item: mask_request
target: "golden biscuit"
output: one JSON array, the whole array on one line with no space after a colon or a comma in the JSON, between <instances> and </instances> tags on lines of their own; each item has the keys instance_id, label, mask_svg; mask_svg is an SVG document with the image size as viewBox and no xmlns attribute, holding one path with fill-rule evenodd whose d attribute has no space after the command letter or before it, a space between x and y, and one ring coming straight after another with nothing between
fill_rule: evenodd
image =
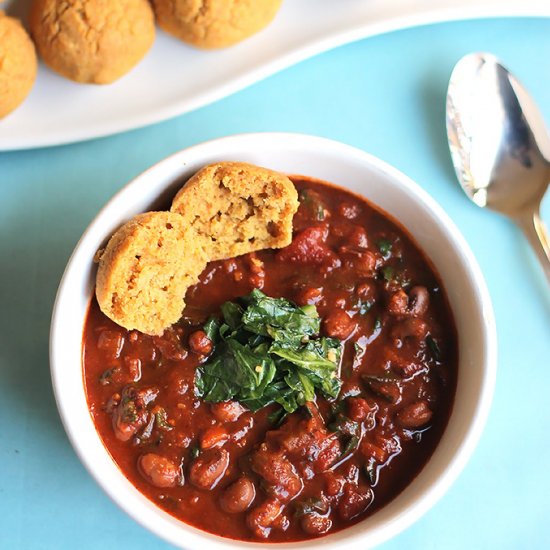
<instances>
[{"instance_id":1,"label":"golden biscuit","mask_svg":"<svg viewBox=\"0 0 550 550\"><path fill-rule=\"evenodd\" d=\"M275 16L283 0L152 0L158 24L162 29L180 39L197 47L207 49L220 48L232 45L239 42L261 30L270 23Z\"/></svg>"},{"instance_id":2,"label":"golden biscuit","mask_svg":"<svg viewBox=\"0 0 550 550\"><path fill-rule=\"evenodd\" d=\"M175 197L170 211L179 213L187 224L208 240L207 253L209 260L224 259L267 248L280 248L290 244L292 237L292 219L299 205L297 192L291 180L281 173L244 163L236 162L221 162L204 167L191 177Z\"/></svg>"},{"instance_id":3,"label":"golden biscuit","mask_svg":"<svg viewBox=\"0 0 550 550\"><path fill-rule=\"evenodd\" d=\"M101 310L116 323L128 329L136 329L146 334L158 335L181 318L186 290L198 281L198 277L209 261L232 257L264 248L279 248L290 244L292 235L292 218L298 207L297 192L292 182L285 176L267 169L243 163L224 162L206 166L190 178L174 199L171 212L150 212L136 216L117 231L100 254L96 285L96 295Z\"/></svg>"},{"instance_id":4,"label":"golden biscuit","mask_svg":"<svg viewBox=\"0 0 550 550\"><path fill-rule=\"evenodd\" d=\"M6 116L22 103L29 93L35 81L37 69L37 60L34 46L29 36L18 20L7 16L0 9L0 118Z\"/></svg>"},{"instance_id":5,"label":"golden biscuit","mask_svg":"<svg viewBox=\"0 0 550 550\"><path fill-rule=\"evenodd\" d=\"M34 0L30 11L30 29L40 55L48 66L60 74L77 82L103 84L113 82L125 74L141 60L153 44L155 33L154 16L148 0Z\"/></svg>"},{"instance_id":6,"label":"golden biscuit","mask_svg":"<svg viewBox=\"0 0 550 550\"><path fill-rule=\"evenodd\" d=\"M96 296L101 309L109 318L127 329L136 329L146 334L159 335L168 327L180 319L184 305L184 299L187 288L198 281L198 276L207 264L201 237L185 224L181 216L168 212L150 212L137 216L120 228L112 237L100 257L96 285Z\"/></svg>"}]
</instances>

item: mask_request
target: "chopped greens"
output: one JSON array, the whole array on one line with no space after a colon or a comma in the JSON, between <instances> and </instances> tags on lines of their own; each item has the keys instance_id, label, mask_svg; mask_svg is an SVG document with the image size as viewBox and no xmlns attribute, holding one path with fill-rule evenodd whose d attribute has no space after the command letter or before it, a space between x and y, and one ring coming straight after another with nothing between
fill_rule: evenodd
<instances>
[{"instance_id":1,"label":"chopped greens","mask_svg":"<svg viewBox=\"0 0 550 550\"><path fill-rule=\"evenodd\" d=\"M377 245L381 253L386 260L391 255L392 247L392 243L390 240L386 239L380 239L377 243Z\"/></svg>"},{"instance_id":2,"label":"chopped greens","mask_svg":"<svg viewBox=\"0 0 550 550\"><path fill-rule=\"evenodd\" d=\"M190 448L190 455L192 459L197 458L200 454L200 447L197 445L195 445Z\"/></svg>"},{"instance_id":3,"label":"chopped greens","mask_svg":"<svg viewBox=\"0 0 550 550\"><path fill-rule=\"evenodd\" d=\"M437 341L430 335L429 334L426 338L426 343L433 357L438 362L441 358L441 351Z\"/></svg>"},{"instance_id":4,"label":"chopped greens","mask_svg":"<svg viewBox=\"0 0 550 550\"><path fill-rule=\"evenodd\" d=\"M395 275L395 270L392 266L388 265L385 265L381 270L383 278L388 282L390 282L394 279Z\"/></svg>"},{"instance_id":5,"label":"chopped greens","mask_svg":"<svg viewBox=\"0 0 550 550\"><path fill-rule=\"evenodd\" d=\"M319 337L320 320L315 307L310 305L299 307L284 298L271 298L256 289L238 302L226 302L221 309L223 318L220 322L211 317L202 328L216 345L210 360L197 368L195 375L195 386L197 395L210 403L235 399L254 411L273 403L278 403L286 415L314 398L316 390L329 398L337 398L342 384L337 375L342 351L341 341L333 338ZM272 421L280 422L282 417L276 416Z\"/></svg>"},{"instance_id":6,"label":"chopped greens","mask_svg":"<svg viewBox=\"0 0 550 550\"><path fill-rule=\"evenodd\" d=\"M316 192L304 189L300 191L299 196L300 203L304 205L308 210L311 214L314 220L319 221L323 221L325 218L325 208L322 202Z\"/></svg>"},{"instance_id":7,"label":"chopped greens","mask_svg":"<svg viewBox=\"0 0 550 550\"><path fill-rule=\"evenodd\" d=\"M173 428L168 422L167 418L167 414L164 408L160 407L155 407L154 412L157 427L164 430L169 431L173 429Z\"/></svg>"}]
</instances>

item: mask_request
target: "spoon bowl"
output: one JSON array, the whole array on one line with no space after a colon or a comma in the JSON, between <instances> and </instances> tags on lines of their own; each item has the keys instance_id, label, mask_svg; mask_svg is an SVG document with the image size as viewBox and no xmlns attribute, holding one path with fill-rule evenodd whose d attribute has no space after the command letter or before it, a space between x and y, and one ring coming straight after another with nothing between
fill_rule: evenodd
<instances>
[{"instance_id":1,"label":"spoon bowl","mask_svg":"<svg viewBox=\"0 0 550 550\"><path fill-rule=\"evenodd\" d=\"M550 247L547 234L539 214L540 204L550 181L550 137L537 107L522 84L493 56L485 53L475 53L463 57L456 65L451 76L447 96L447 131L451 155L458 179L468 197L480 207L487 207L506 215L520 226L534 249L550 283Z\"/></svg>"}]
</instances>

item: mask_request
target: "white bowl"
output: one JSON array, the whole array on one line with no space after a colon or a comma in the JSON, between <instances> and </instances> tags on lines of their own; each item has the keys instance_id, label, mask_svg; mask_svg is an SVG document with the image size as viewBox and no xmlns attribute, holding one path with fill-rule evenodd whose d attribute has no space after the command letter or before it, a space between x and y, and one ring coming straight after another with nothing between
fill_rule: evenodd
<instances>
[{"instance_id":1,"label":"white bowl","mask_svg":"<svg viewBox=\"0 0 550 550\"><path fill-rule=\"evenodd\" d=\"M311 541L277 544L280 549L333 548L368 548L387 540L415 522L443 495L464 467L478 441L489 411L496 377L496 334L494 316L487 288L475 258L453 222L429 195L407 177L378 159L355 148L322 138L291 134L266 133L233 136L212 141L186 149L160 162L133 180L109 201L85 232L72 254L60 284L53 312L50 341L51 372L57 405L68 436L81 461L109 496L135 520L172 544L188 549L205 548L210 549L265 548L267 543L250 543L231 540L207 533L177 520L148 500L125 478L101 442L88 411L81 367L83 327L94 284L95 272L93 258L96 251L120 225L136 214L165 204L188 177L207 163L226 160L246 161L291 174L304 175L334 183L366 197L402 223L433 262L443 281L457 325L459 345L459 371L455 402L448 425L433 455L412 483L392 501L367 519L337 533Z\"/></svg>"}]
</instances>

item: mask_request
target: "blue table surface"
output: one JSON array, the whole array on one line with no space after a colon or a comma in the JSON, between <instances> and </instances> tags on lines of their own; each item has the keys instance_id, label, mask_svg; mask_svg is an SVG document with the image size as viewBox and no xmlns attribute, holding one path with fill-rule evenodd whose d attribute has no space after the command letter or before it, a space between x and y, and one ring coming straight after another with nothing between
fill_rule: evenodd
<instances>
[{"instance_id":1,"label":"blue table surface","mask_svg":"<svg viewBox=\"0 0 550 550\"><path fill-rule=\"evenodd\" d=\"M464 54L478 50L494 52L529 88L550 124L550 19L521 19L451 23L421 27L371 38L317 56L219 102L170 121L112 137L47 149L0 154L0 549L99 548L165 549L170 547L130 519L111 502L82 467L68 441L57 414L49 378L48 331L53 300L64 266L78 238L103 204L130 179L155 162L180 149L218 136L253 131L293 131L330 137L371 152L410 175L446 209L470 243L486 277L495 308L499 340L498 378L494 402L486 429L471 461L449 492L418 523L382 546L384 550L442 548L550 549L550 438L547 431L550 417L550 293L535 260L519 232L505 218L470 205L457 184L447 150L444 115L446 85L454 63Z\"/></svg>"}]
</instances>

